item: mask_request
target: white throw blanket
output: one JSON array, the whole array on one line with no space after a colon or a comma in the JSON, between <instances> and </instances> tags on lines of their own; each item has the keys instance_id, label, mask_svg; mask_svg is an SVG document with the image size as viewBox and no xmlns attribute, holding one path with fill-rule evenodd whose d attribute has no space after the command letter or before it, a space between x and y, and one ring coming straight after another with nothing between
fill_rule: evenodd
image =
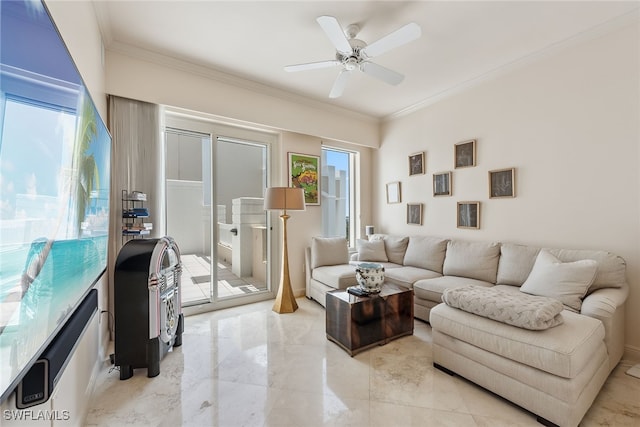
<instances>
[{"instance_id":1,"label":"white throw blanket","mask_svg":"<svg viewBox=\"0 0 640 427\"><path fill-rule=\"evenodd\" d=\"M498 289L470 285L463 287L444 290L442 301L450 306L481 316L518 327L533 330L544 330L562 324L563 320L561 314L564 305L559 301L548 297L535 296L522 293L504 292Z\"/></svg>"}]
</instances>

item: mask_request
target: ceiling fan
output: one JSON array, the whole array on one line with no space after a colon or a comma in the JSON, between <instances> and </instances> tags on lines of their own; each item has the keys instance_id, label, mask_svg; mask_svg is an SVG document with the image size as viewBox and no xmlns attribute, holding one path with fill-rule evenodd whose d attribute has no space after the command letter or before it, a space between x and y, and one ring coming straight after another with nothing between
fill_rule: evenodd
<instances>
[{"instance_id":1,"label":"ceiling fan","mask_svg":"<svg viewBox=\"0 0 640 427\"><path fill-rule=\"evenodd\" d=\"M336 58L331 60L285 66L284 71L291 72L339 66L343 67L335 81L329 95L330 98L336 98L341 96L352 72L357 69L369 75L392 85L397 85L404 79L403 75L375 63L371 59L392 49L403 45L420 37L421 29L417 23L410 23L368 45L355 37L360 30L359 25L351 24L344 31L336 18L332 16L320 16L316 20L329 38L336 49Z\"/></svg>"}]
</instances>

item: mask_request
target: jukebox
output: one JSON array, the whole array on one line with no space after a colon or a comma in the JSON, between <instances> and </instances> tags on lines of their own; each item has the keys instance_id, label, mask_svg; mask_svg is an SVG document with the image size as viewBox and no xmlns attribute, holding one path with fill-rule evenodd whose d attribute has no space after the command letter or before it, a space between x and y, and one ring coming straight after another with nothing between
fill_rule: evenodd
<instances>
[{"instance_id":1,"label":"jukebox","mask_svg":"<svg viewBox=\"0 0 640 427\"><path fill-rule=\"evenodd\" d=\"M115 346L114 362L120 369L120 379L124 380L133 376L133 369L146 367L148 377L155 377L160 373L159 362L172 347L179 347L182 343L182 335L184 328L181 304L181 266L179 249L172 237L166 237L151 239L136 239L128 241L121 249L116 260L114 276Z\"/></svg>"}]
</instances>

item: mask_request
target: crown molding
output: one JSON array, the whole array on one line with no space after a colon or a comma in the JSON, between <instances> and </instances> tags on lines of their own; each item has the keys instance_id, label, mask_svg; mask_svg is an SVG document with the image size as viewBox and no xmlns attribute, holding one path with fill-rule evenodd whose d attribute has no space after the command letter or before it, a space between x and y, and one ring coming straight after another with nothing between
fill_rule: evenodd
<instances>
[{"instance_id":1,"label":"crown molding","mask_svg":"<svg viewBox=\"0 0 640 427\"><path fill-rule=\"evenodd\" d=\"M152 51L116 41L112 41L107 47L106 50L132 57L152 63L195 75L242 89L296 103L359 120L379 124L380 118L333 105L291 92L281 88L271 86L225 72L210 66L205 66Z\"/></svg>"}]
</instances>

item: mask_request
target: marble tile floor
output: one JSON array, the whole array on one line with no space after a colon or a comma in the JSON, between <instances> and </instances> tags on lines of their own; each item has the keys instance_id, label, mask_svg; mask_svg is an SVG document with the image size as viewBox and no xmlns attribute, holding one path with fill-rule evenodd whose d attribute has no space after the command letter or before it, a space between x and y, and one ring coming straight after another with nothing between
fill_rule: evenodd
<instances>
[{"instance_id":1,"label":"marble tile floor","mask_svg":"<svg viewBox=\"0 0 640 427\"><path fill-rule=\"evenodd\" d=\"M272 300L264 302L187 317L182 345L167 354L161 363L159 377L146 378L146 369L136 369L132 378L121 382L118 371L106 364L98 375L85 426L443 426L540 426L533 415L459 377L446 374L432 367L430 325L416 319L414 334L350 357L335 344L325 338L325 311L318 303L298 297L299 309L295 313L279 315L271 310ZM624 374L633 362L624 360L613 372L580 426L640 426L640 380Z\"/></svg>"}]
</instances>

